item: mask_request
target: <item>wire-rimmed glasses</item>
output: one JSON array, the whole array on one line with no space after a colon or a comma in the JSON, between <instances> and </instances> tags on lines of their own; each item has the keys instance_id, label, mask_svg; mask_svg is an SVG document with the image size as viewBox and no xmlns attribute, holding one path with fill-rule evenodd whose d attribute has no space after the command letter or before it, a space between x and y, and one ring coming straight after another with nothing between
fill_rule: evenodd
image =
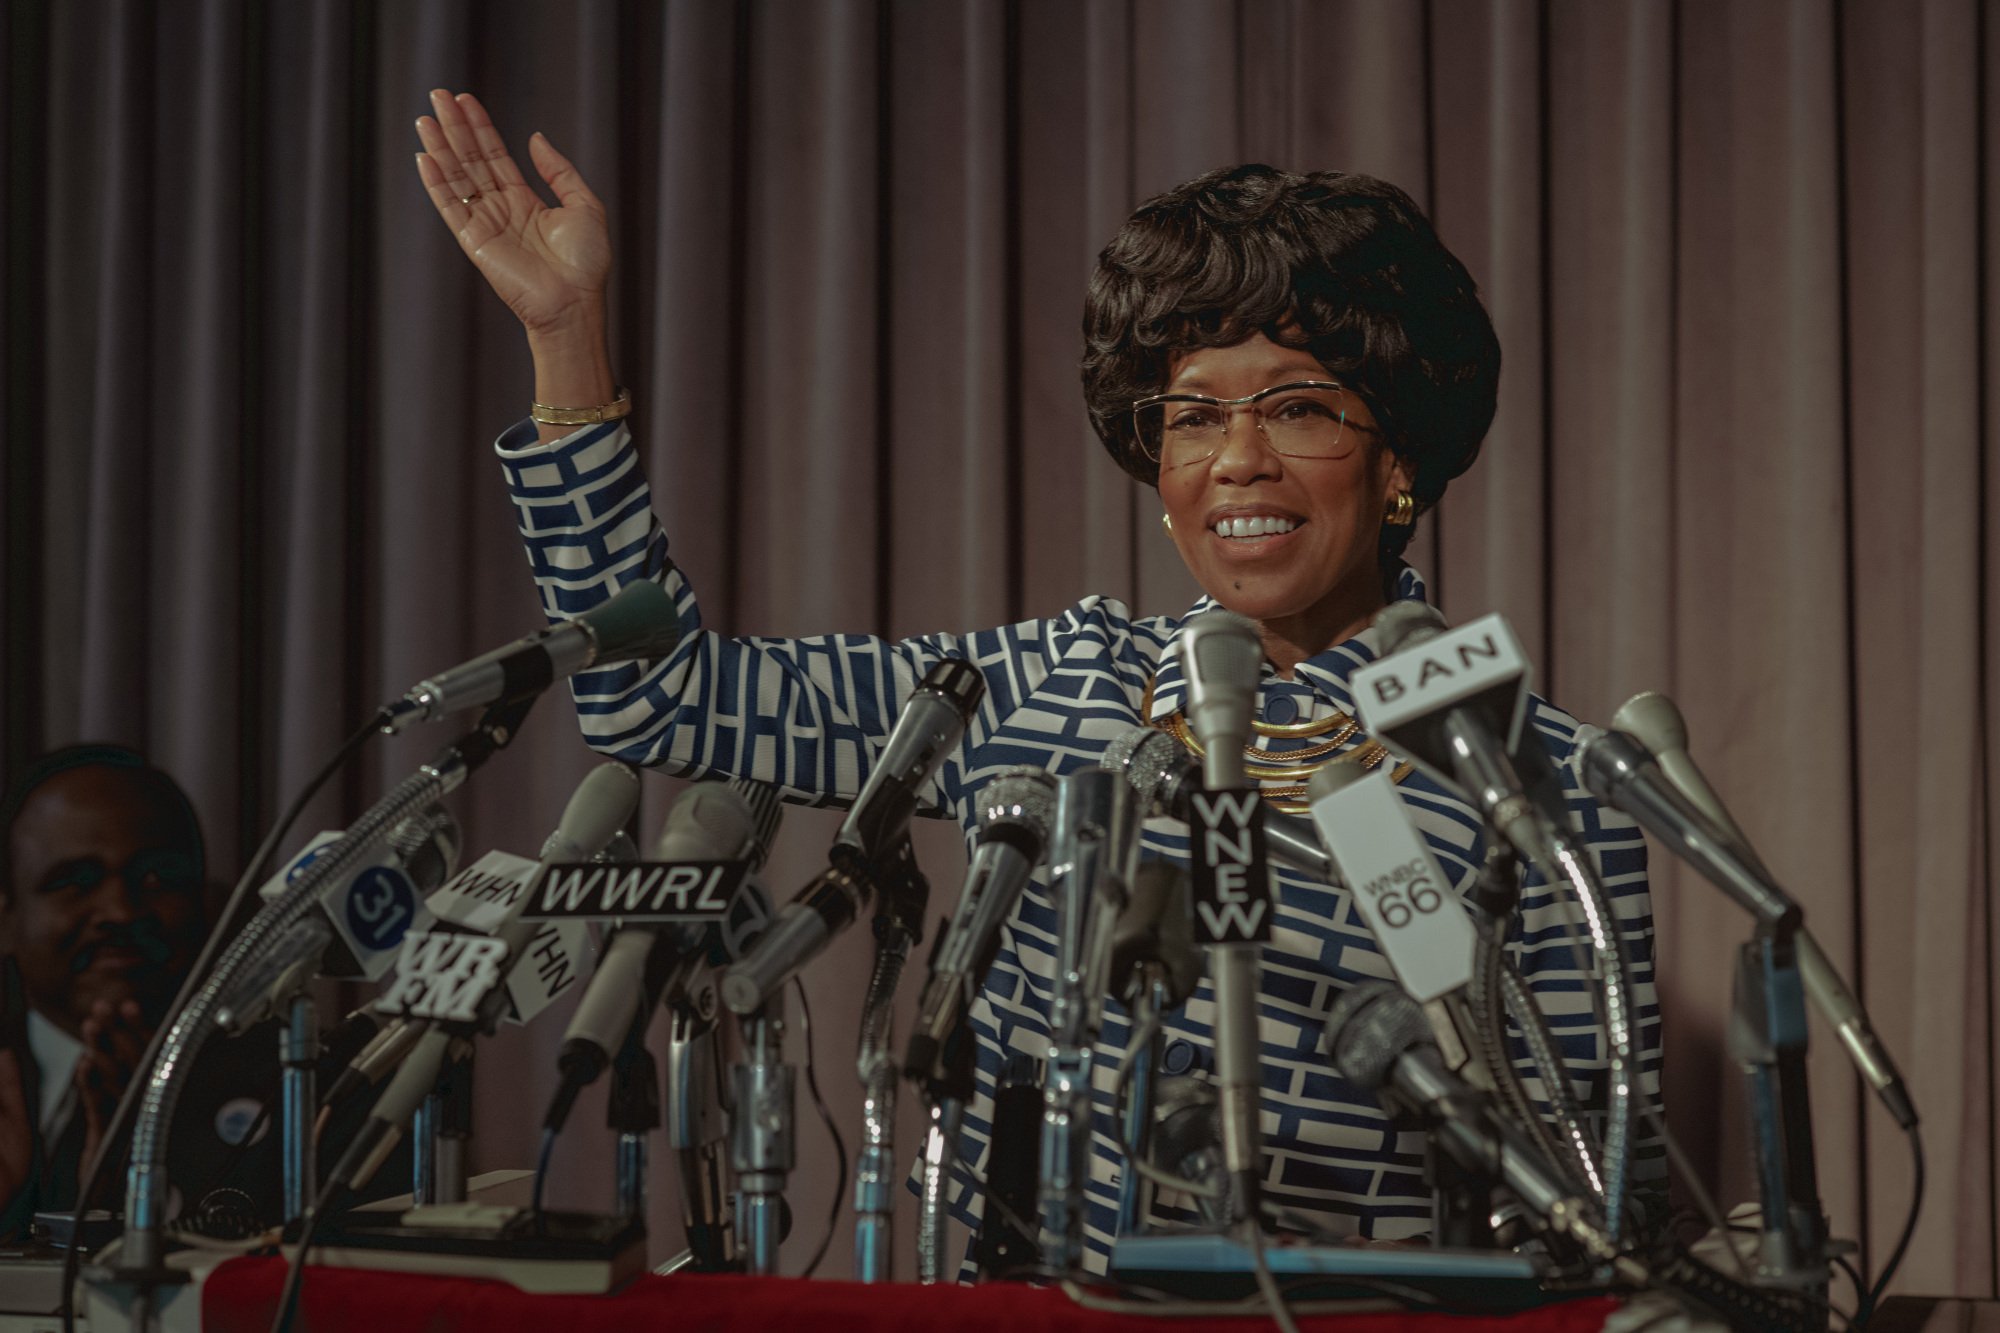
<instances>
[{"instance_id":1,"label":"wire-rimmed glasses","mask_svg":"<svg viewBox=\"0 0 2000 1333\"><path fill-rule=\"evenodd\" d=\"M1240 407L1249 408L1272 451L1290 458L1337 459L1347 456L1372 429L1351 419L1358 397L1347 387L1335 381L1297 381L1275 386L1240 398L1224 400L1201 394L1167 393L1140 399L1131 406L1138 442L1150 459L1166 470L1191 465L1212 458L1225 440L1231 412Z\"/></svg>"}]
</instances>

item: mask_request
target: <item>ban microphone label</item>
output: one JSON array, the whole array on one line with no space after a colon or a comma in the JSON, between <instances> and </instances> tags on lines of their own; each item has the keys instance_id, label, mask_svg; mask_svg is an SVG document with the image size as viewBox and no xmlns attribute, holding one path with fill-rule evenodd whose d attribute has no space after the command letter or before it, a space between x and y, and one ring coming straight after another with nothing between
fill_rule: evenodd
<instances>
[{"instance_id":1,"label":"ban microphone label","mask_svg":"<svg viewBox=\"0 0 2000 1333\"><path fill-rule=\"evenodd\" d=\"M1194 794L1192 803L1190 828L1195 939L1208 944L1261 943L1270 940L1272 907L1262 821L1262 805L1253 789L1232 789Z\"/></svg>"},{"instance_id":2,"label":"ban microphone label","mask_svg":"<svg viewBox=\"0 0 2000 1333\"><path fill-rule=\"evenodd\" d=\"M523 914L527 919L550 920L614 919L629 922L723 921L749 868L743 861L686 861L682 862L586 863L553 863L529 886L529 899Z\"/></svg>"},{"instance_id":3,"label":"ban microphone label","mask_svg":"<svg viewBox=\"0 0 2000 1333\"><path fill-rule=\"evenodd\" d=\"M1505 618L1494 613L1445 632L1422 643L1386 656L1355 671L1349 683L1363 726L1378 736L1393 735L1407 724L1473 698L1514 685L1512 715L1505 720L1503 742L1509 744L1518 733L1528 691L1518 685L1528 675L1528 661Z\"/></svg>"}]
</instances>

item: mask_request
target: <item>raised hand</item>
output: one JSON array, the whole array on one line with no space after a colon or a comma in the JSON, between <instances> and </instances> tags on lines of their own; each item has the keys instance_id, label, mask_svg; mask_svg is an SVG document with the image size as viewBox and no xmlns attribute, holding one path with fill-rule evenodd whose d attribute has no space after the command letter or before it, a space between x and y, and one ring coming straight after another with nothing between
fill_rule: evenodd
<instances>
[{"instance_id":1,"label":"raised hand","mask_svg":"<svg viewBox=\"0 0 2000 1333\"><path fill-rule=\"evenodd\" d=\"M79 1035L85 1048L72 1076L85 1129L83 1152L79 1159L79 1171L83 1171L101 1146L104 1133L119 1101L135 1073L152 1034L152 1025L146 1022L139 1002L128 999L117 1005L108 1000L98 1000L83 1021Z\"/></svg>"},{"instance_id":2,"label":"raised hand","mask_svg":"<svg viewBox=\"0 0 2000 1333\"><path fill-rule=\"evenodd\" d=\"M431 95L435 116L422 116L415 123L425 151L415 155L419 175L436 209L465 252L533 337L600 328L612 255L604 207L568 159L537 132L529 141L530 158L561 206L550 208L523 176L482 105L470 94L437 89Z\"/></svg>"}]
</instances>

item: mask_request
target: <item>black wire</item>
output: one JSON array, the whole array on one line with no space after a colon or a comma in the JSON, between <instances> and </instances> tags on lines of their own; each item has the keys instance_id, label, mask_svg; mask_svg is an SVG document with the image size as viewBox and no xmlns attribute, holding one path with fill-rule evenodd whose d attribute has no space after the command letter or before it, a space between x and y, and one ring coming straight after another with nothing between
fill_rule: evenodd
<instances>
[{"instance_id":1,"label":"black wire","mask_svg":"<svg viewBox=\"0 0 2000 1333\"><path fill-rule=\"evenodd\" d=\"M793 980L798 996L801 1014L801 1032L805 1050L805 1078L816 1109L823 1121L833 1142L837 1171L837 1181L829 1214L827 1230L802 1276L811 1279L825 1255L838 1226L847 1184L847 1161L845 1147L834 1117L822 1096L817 1082L811 1034L810 1007L802 981L795 973Z\"/></svg>"},{"instance_id":2,"label":"black wire","mask_svg":"<svg viewBox=\"0 0 2000 1333\"><path fill-rule=\"evenodd\" d=\"M63 1333L75 1333L73 1293L81 1265L81 1223L120 1137L125 1133L148 1084L161 1046L173 1023L203 981L230 932L229 927L261 880L266 862L308 804L334 774L347 764L388 719L388 709L381 709L349 736L295 799L252 854L166 1014L154 1032L82 1178L71 1223L71 1243L65 1253L59 1306Z\"/></svg>"},{"instance_id":3,"label":"black wire","mask_svg":"<svg viewBox=\"0 0 2000 1333\"><path fill-rule=\"evenodd\" d=\"M1905 1256L1912 1239L1920 1214L1926 1179L1925 1162L1919 1129L1913 1124L1907 1131L1913 1161L1913 1185L1911 1203L1900 1237L1888 1261L1856 1312L1854 1323L1863 1327L1872 1320L1878 1305Z\"/></svg>"},{"instance_id":4,"label":"black wire","mask_svg":"<svg viewBox=\"0 0 2000 1333\"><path fill-rule=\"evenodd\" d=\"M336 1192L343 1187L337 1171L322 1186L301 1220L300 1237L297 1249L289 1266L271 1333L287 1333L296 1315L308 1251L321 1219Z\"/></svg>"}]
</instances>

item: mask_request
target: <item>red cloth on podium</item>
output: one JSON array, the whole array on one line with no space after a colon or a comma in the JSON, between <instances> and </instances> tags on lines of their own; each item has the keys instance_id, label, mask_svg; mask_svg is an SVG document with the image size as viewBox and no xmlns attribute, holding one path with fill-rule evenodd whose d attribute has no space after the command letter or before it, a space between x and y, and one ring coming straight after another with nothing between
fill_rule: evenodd
<instances>
[{"instance_id":1,"label":"red cloth on podium","mask_svg":"<svg viewBox=\"0 0 2000 1333\"><path fill-rule=\"evenodd\" d=\"M976 1287L903 1285L873 1286L849 1282L714 1275L645 1276L614 1296L534 1296L497 1282L313 1266L305 1276L297 1333L550 1333L629 1333L650 1328L695 1333L774 1329L795 1333L1190 1333L1210 1328L1240 1331L1273 1326L1267 1318L1174 1319L1095 1312L1076 1305L1060 1291L1004 1283ZM1474 1317L1405 1313L1312 1317L1298 1322L1313 1333L1597 1333L1616 1302L1595 1298L1562 1303L1507 1317ZM278 1257L232 1259L210 1275L203 1292L202 1327L215 1333L269 1333L286 1270Z\"/></svg>"}]
</instances>

